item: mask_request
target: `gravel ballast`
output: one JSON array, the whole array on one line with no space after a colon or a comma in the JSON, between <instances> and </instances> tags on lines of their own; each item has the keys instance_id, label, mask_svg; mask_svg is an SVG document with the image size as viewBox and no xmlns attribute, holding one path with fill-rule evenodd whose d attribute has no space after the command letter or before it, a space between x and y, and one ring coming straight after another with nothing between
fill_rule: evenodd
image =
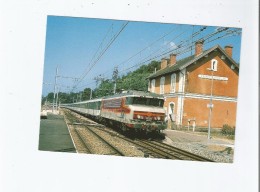
<instances>
[{"instance_id":1,"label":"gravel ballast","mask_svg":"<svg viewBox=\"0 0 260 192\"><path fill-rule=\"evenodd\" d=\"M190 152L196 154L200 155L215 161L217 162L226 163L233 163L234 147L234 141L232 140L224 139L212 138L208 140L206 135L201 135L197 134L194 132L186 132L174 130L164 130L163 133L164 133L166 137L164 141L166 143Z\"/></svg>"}]
</instances>

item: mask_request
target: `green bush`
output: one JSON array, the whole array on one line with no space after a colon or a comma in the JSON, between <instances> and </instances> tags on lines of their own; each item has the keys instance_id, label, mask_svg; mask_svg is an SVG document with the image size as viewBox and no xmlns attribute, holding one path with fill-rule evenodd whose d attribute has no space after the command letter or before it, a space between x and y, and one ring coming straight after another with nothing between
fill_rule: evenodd
<instances>
[{"instance_id":1,"label":"green bush","mask_svg":"<svg viewBox=\"0 0 260 192\"><path fill-rule=\"evenodd\" d=\"M224 135L229 135L227 136L235 135L235 127L232 127L227 124L224 124L222 128L221 133Z\"/></svg>"}]
</instances>

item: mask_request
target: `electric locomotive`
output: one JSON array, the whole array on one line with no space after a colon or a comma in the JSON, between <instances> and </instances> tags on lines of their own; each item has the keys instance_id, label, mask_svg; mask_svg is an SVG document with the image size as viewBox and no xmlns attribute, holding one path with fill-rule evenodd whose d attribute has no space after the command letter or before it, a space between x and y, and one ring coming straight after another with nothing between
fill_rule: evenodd
<instances>
[{"instance_id":1,"label":"electric locomotive","mask_svg":"<svg viewBox=\"0 0 260 192\"><path fill-rule=\"evenodd\" d=\"M158 132L166 128L165 117L165 111L163 107L164 103L164 98L160 95L148 92L138 91L125 91L121 93L97 99L77 103L67 104L63 104L62 106L83 114L88 115L98 120L102 123L107 124L114 126L120 127L124 131L129 130L151 132Z\"/></svg>"}]
</instances>

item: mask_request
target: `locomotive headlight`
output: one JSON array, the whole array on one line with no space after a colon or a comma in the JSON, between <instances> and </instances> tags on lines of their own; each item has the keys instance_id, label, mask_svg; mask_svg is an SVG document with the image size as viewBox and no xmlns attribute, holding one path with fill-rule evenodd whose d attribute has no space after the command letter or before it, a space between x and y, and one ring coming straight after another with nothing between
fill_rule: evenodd
<instances>
[{"instance_id":1,"label":"locomotive headlight","mask_svg":"<svg viewBox=\"0 0 260 192\"><path fill-rule=\"evenodd\" d=\"M156 118L158 119L156 120L161 120L160 116Z\"/></svg>"},{"instance_id":2,"label":"locomotive headlight","mask_svg":"<svg viewBox=\"0 0 260 192\"><path fill-rule=\"evenodd\" d=\"M137 118L140 119L142 117L139 115L137 115Z\"/></svg>"}]
</instances>

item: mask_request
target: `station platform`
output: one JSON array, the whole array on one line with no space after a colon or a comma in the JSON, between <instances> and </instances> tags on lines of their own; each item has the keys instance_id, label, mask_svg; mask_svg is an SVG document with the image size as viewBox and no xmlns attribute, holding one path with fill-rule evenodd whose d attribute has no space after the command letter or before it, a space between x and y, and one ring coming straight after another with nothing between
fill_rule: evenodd
<instances>
[{"instance_id":1,"label":"station platform","mask_svg":"<svg viewBox=\"0 0 260 192\"><path fill-rule=\"evenodd\" d=\"M201 133L197 132L192 132L173 130L167 130L167 129L162 132L173 142L186 143L198 143L206 145L216 145L229 147L234 148L234 140L228 139L219 138L214 136L209 140L208 141L207 134L202 135Z\"/></svg>"},{"instance_id":2,"label":"station platform","mask_svg":"<svg viewBox=\"0 0 260 192\"><path fill-rule=\"evenodd\" d=\"M47 118L41 119L40 123L40 127L39 144L38 149L44 151L67 152L70 152L75 153L76 151L73 144L72 140L63 116L57 114L47 113Z\"/></svg>"}]
</instances>

